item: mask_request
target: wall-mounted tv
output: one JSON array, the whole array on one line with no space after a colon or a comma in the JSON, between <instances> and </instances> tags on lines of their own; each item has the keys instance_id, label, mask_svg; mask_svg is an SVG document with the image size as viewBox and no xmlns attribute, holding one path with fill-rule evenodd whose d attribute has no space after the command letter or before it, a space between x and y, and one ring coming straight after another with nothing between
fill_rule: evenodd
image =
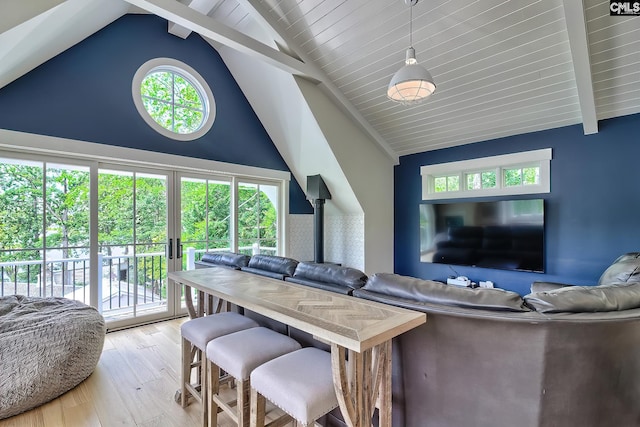
<instances>
[{"instance_id":1,"label":"wall-mounted tv","mask_svg":"<svg viewBox=\"0 0 640 427\"><path fill-rule=\"evenodd\" d=\"M521 271L544 272L544 199L524 199L519 200L420 204L421 262L427 262Z\"/></svg>"}]
</instances>

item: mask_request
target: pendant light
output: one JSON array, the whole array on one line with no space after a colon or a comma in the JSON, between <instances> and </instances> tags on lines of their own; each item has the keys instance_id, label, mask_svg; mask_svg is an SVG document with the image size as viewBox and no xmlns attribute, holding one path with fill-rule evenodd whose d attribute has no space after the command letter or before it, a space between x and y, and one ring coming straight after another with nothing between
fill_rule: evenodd
<instances>
[{"instance_id":1,"label":"pendant light","mask_svg":"<svg viewBox=\"0 0 640 427\"><path fill-rule=\"evenodd\" d=\"M405 65L393 75L388 87L387 95L389 99L404 105L414 105L422 102L435 91L436 86L430 73L425 68L418 64L415 55L415 51L412 45L412 9L414 5L418 3L418 0L403 0L410 8L410 46L406 52L406 56Z\"/></svg>"}]
</instances>

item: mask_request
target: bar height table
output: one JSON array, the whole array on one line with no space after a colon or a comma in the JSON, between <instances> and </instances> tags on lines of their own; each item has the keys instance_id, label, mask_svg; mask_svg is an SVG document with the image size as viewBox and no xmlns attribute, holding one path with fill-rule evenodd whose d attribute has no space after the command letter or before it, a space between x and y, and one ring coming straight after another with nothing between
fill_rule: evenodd
<instances>
[{"instance_id":1,"label":"bar height table","mask_svg":"<svg viewBox=\"0 0 640 427\"><path fill-rule=\"evenodd\" d=\"M426 322L426 314L266 277L221 267L210 267L201 269L169 273L169 279L185 286L185 294L191 315L202 315L201 309L195 314L191 300L191 287L200 292L243 307L311 334L316 338L331 345L332 367L337 398L345 421L349 427L370 427L377 400L380 413L380 427L391 427L391 339ZM347 366L347 352L350 367Z\"/></svg>"}]
</instances>

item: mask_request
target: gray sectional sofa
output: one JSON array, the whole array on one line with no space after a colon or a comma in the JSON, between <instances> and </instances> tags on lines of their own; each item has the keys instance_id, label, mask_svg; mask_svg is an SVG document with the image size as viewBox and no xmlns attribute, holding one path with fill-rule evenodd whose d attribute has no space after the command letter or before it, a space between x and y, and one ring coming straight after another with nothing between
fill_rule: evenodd
<instances>
[{"instance_id":1,"label":"gray sectional sofa","mask_svg":"<svg viewBox=\"0 0 640 427\"><path fill-rule=\"evenodd\" d=\"M394 343L394 425L409 427L486 427L507 426L530 427L599 427L640 425L640 261L638 254L630 254L621 258L606 271L597 286L575 287L557 284L534 284L532 293L522 298L514 293L497 289L476 289L452 287L442 283L389 274L374 274L362 289L354 291L354 296L427 312L427 323L398 337Z\"/></svg>"},{"instance_id":2,"label":"gray sectional sofa","mask_svg":"<svg viewBox=\"0 0 640 427\"><path fill-rule=\"evenodd\" d=\"M619 258L606 270L595 286L572 286L565 284L538 282L532 284L532 292L524 297L502 289L462 288L434 281L381 272L368 277L358 270L330 264L298 263L293 274L284 280L428 313L426 323L394 339L393 354L393 426L404 427L578 427L640 426L640 253L630 253ZM304 345L325 346L308 335L265 318L258 320L279 331L288 333ZM322 423L327 426L343 427L339 411L333 411Z\"/></svg>"}]
</instances>

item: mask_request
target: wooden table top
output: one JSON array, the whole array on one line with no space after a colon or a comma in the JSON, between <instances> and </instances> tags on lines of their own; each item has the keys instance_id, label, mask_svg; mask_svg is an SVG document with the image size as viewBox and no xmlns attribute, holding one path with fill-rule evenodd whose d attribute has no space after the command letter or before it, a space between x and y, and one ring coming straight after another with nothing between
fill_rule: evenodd
<instances>
[{"instance_id":1,"label":"wooden table top","mask_svg":"<svg viewBox=\"0 0 640 427\"><path fill-rule=\"evenodd\" d=\"M168 278L178 283L189 286L309 333L322 340L359 352L369 349L426 322L426 314L406 309L335 293L254 274L220 267L212 267L186 271L170 272Z\"/></svg>"}]
</instances>

